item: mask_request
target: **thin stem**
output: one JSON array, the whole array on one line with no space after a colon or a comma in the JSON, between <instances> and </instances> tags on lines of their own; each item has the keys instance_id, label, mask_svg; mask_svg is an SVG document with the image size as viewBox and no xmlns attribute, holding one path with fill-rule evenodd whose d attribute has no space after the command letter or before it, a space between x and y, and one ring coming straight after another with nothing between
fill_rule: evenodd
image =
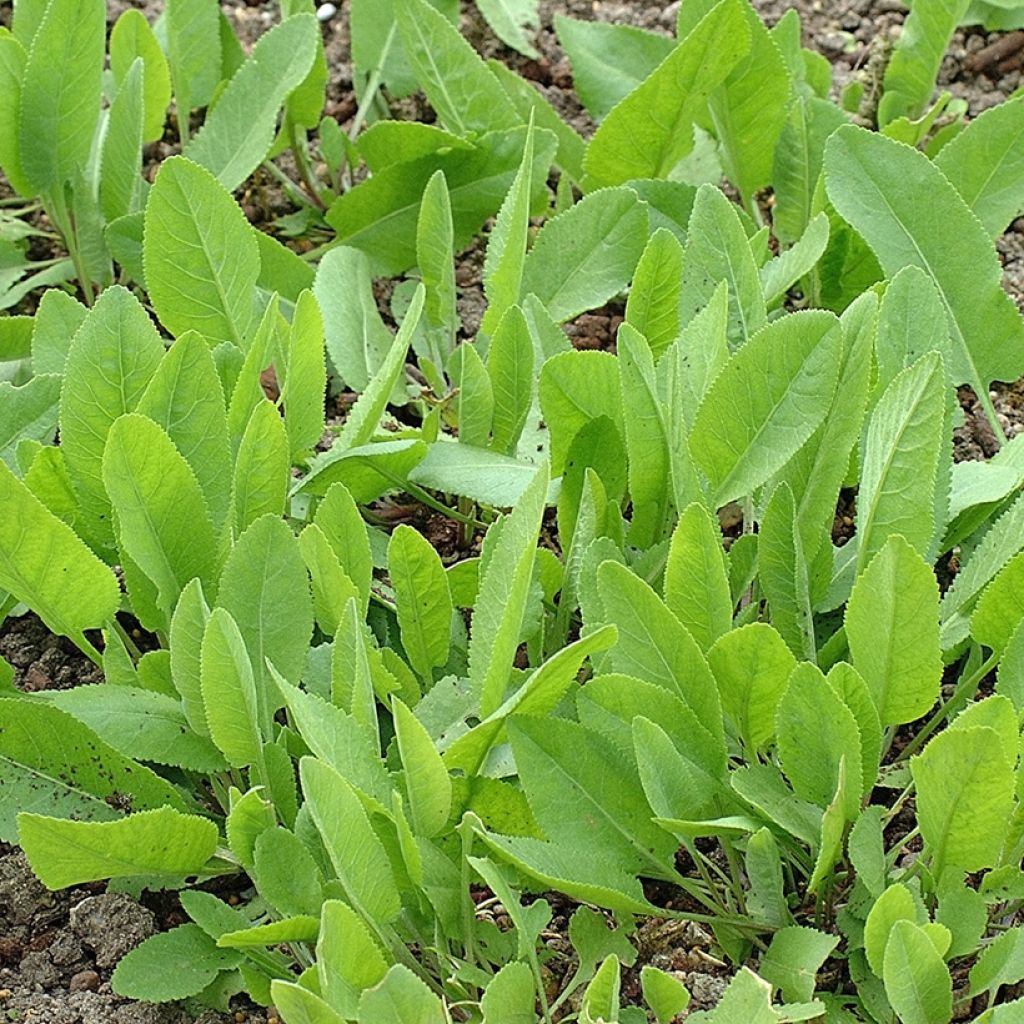
<instances>
[{"instance_id":1,"label":"thin stem","mask_svg":"<svg viewBox=\"0 0 1024 1024\"><path fill-rule=\"evenodd\" d=\"M129 634L115 617L111 623L111 627L117 634L134 661L137 662L141 659L142 653L137 646Z\"/></svg>"},{"instance_id":2,"label":"thin stem","mask_svg":"<svg viewBox=\"0 0 1024 1024\"><path fill-rule=\"evenodd\" d=\"M397 31L397 21L392 21L380 55L379 61L370 76L356 112L349 133L349 139L354 142L357 137L368 112L374 101L381 84L384 66L390 53Z\"/></svg>"},{"instance_id":3,"label":"thin stem","mask_svg":"<svg viewBox=\"0 0 1024 1024\"><path fill-rule=\"evenodd\" d=\"M44 207L62 235L72 261L87 305L92 306L95 300L95 294L78 245L72 218L68 209L63 185L58 185L49 195L50 202L48 208L44 201Z\"/></svg>"},{"instance_id":4,"label":"thin stem","mask_svg":"<svg viewBox=\"0 0 1024 1024\"><path fill-rule=\"evenodd\" d=\"M292 118L288 116L288 131L290 144L299 173L316 206L320 209L325 209L325 205L320 196L319 185L309 160L305 139L299 133L299 127Z\"/></svg>"},{"instance_id":5,"label":"thin stem","mask_svg":"<svg viewBox=\"0 0 1024 1024\"><path fill-rule=\"evenodd\" d=\"M999 654L993 653L972 673L961 680L951 696L901 752L897 760L904 760L914 754L934 732L956 709L961 703L969 699L986 676L995 668L999 661Z\"/></svg>"},{"instance_id":6,"label":"thin stem","mask_svg":"<svg viewBox=\"0 0 1024 1024\"><path fill-rule=\"evenodd\" d=\"M281 184L291 200L301 205L317 209L323 209L322 203L318 206L316 202L308 196L304 190L299 186L284 172L271 161L266 159L261 166Z\"/></svg>"}]
</instances>

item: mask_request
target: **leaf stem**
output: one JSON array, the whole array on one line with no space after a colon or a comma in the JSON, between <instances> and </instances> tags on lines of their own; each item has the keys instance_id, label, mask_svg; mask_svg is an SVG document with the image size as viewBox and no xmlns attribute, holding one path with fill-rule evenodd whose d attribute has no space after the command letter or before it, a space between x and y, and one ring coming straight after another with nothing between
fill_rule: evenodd
<instances>
[{"instance_id":1,"label":"leaf stem","mask_svg":"<svg viewBox=\"0 0 1024 1024\"><path fill-rule=\"evenodd\" d=\"M983 680L999 662L999 655L993 652L974 672L964 677L959 683L951 696L933 715L926 724L900 753L896 761L902 761L914 754L935 731L960 705L971 697Z\"/></svg>"},{"instance_id":2,"label":"leaf stem","mask_svg":"<svg viewBox=\"0 0 1024 1024\"><path fill-rule=\"evenodd\" d=\"M326 206L320 196L319 184L311 166L309 159L306 141L299 133L299 127L289 115L288 119L288 133L290 146L300 175L317 208L324 210Z\"/></svg>"},{"instance_id":3,"label":"leaf stem","mask_svg":"<svg viewBox=\"0 0 1024 1024\"><path fill-rule=\"evenodd\" d=\"M44 208L62 235L70 257L73 263L86 304L91 307L95 300L95 294L78 245L73 220L68 208L63 185L61 184L48 194L49 204L44 200Z\"/></svg>"}]
</instances>

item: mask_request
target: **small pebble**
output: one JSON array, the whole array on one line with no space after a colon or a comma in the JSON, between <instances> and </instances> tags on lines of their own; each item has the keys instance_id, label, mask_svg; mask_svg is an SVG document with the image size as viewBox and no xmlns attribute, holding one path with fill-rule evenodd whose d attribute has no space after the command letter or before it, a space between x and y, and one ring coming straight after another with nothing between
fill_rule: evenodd
<instances>
[{"instance_id":1,"label":"small pebble","mask_svg":"<svg viewBox=\"0 0 1024 1024\"><path fill-rule=\"evenodd\" d=\"M73 993L83 991L95 991L98 989L100 980L99 974L95 971L89 970L83 970L73 975L69 982L69 992Z\"/></svg>"},{"instance_id":2,"label":"small pebble","mask_svg":"<svg viewBox=\"0 0 1024 1024\"><path fill-rule=\"evenodd\" d=\"M333 18L337 12L337 6L333 3L327 2L320 5L316 11L316 17L321 22L326 22Z\"/></svg>"}]
</instances>

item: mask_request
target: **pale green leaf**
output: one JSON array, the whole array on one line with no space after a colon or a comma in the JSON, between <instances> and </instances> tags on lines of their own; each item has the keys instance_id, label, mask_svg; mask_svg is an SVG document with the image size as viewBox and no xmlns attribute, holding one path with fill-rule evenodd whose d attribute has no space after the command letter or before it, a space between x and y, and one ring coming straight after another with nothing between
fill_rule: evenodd
<instances>
[{"instance_id":1,"label":"pale green leaf","mask_svg":"<svg viewBox=\"0 0 1024 1024\"><path fill-rule=\"evenodd\" d=\"M182 876L201 873L206 862L214 853L218 839L216 826L209 819L181 813L169 806L153 810L143 811L115 821L99 822L71 821L26 813L18 814L18 841L43 884L52 890L103 879L146 875Z\"/></svg>"},{"instance_id":2,"label":"pale green leaf","mask_svg":"<svg viewBox=\"0 0 1024 1024\"><path fill-rule=\"evenodd\" d=\"M215 608L207 619L201 650L200 685L207 724L211 738L233 767L244 767L258 763L261 754L259 703L252 669L243 638L235 621L224 608Z\"/></svg>"},{"instance_id":3,"label":"pale green leaf","mask_svg":"<svg viewBox=\"0 0 1024 1024\"><path fill-rule=\"evenodd\" d=\"M394 700L392 706L397 744L405 774L405 785L413 828L417 834L429 838L440 835L452 810L452 783L445 765L426 729L402 701Z\"/></svg>"},{"instance_id":4,"label":"pale green leaf","mask_svg":"<svg viewBox=\"0 0 1024 1024\"><path fill-rule=\"evenodd\" d=\"M111 68L116 82L121 86L134 60L141 57L143 64L143 98L144 102L143 141L148 142L157 141L162 135L171 95L171 81L167 60L144 14L138 9L128 8L119 16L111 32L109 47Z\"/></svg>"},{"instance_id":5,"label":"pale green leaf","mask_svg":"<svg viewBox=\"0 0 1024 1024\"><path fill-rule=\"evenodd\" d=\"M20 91L20 172L37 194L60 188L87 163L99 115L106 29L104 4L97 0L52 0L47 7L27 53Z\"/></svg>"},{"instance_id":6,"label":"pale green leaf","mask_svg":"<svg viewBox=\"0 0 1024 1024\"><path fill-rule=\"evenodd\" d=\"M882 726L909 723L924 715L938 698L942 674L942 661L939 641L938 584L930 567L902 536L892 535L856 581L845 614L845 629L853 664L864 679L875 703Z\"/></svg>"},{"instance_id":7,"label":"pale green leaf","mask_svg":"<svg viewBox=\"0 0 1024 1024\"><path fill-rule=\"evenodd\" d=\"M395 528L388 545L388 569L395 592L395 603L403 647L413 668L425 679L431 680L433 668L442 666L447 662L451 641L452 604L446 575L440 558L429 542L415 530L404 524Z\"/></svg>"},{"instance_id":8,"label":"pale green leaf","mask_svg":"<svg viewBox=\"0 0 1024 1024\"><path fill-rule=\"evenodd\" d=\"M260 258L253 230L230 194L208 170L183 157L172 157L161 165L146 205L143 250L146 282L153 305L162 323L176 336L190 329L198 331L213 346L227 340L245 352L247 335L252 324L255 285L259 274Z\"/></svg>"},{"instance_id":9,"label":"pale green leaf","mask_svg":"<svg viewBox=\"0 0 1024 1024\"><path fill-rule=\"evenodd\" d=\"M810 311L792 314L766 326L729 361L709 389L697 413L690 437L690 448L698 465L708 476L714 492L713 502L717 507L751 492L785 464L823 421L838 378L843 336L838 320L824 312Z\"/></svg>"},{"instance_id":10,"label":"pale green leaf","mask_svg":"<svg viewBox=\"0 0 1024 1024\"><path fill-rule=\"evenodd\" d=\"M565 321L588 309L598 307L623 289L632 276L647 240L648 222L646 208L630 188L599 190L545 224L526 257L522 274L521 295L535 294L556 321Z\"/></svg>"},{"instance_id":11,"label":"pale green leaf","mask_svg":"<svg viewBox=\"0 0 1024 1024\"><path fill-rule=\"evenodd\" d=\"M307 13L288 18L261 35L248 58L228 82L199 132L184 150L186 157L209 170L226 190L233 191L244 181L268 154L274 137L278 113L287 96L304 80L315 59L318 28L315 18Z\"/></svg>"},{"instance_id":12,"label":"pale green leaf","mask_svg":"<svg viewBox=\"0 0 1024 1024\"><path fill-rule=\"evenodd\" d=\"M608 113L588 147L585 160L586 181L589 188L617 185L636 178L668 178L694 147L693 125L703 116L709 97L750 49L750 33L741 2L722 0L643 82Z\"/></svg>"},{"instance_id":13,"label":"pale green leaf","mask_svg":"<svg viewBox=\"0 0 1024 1024\"><path fill-rule=\"evenodd\" d=\"M211 593L214 589L219 560L218 547L207 507L194 474L165 432L149 418L133 412L119 418L110 429L103 458L103 480L117 517L118 544L156 588L156 602L163 619L159 629L168 626L183 587L197 576Z\"/></svg>"},{"instance_id":14,"label":"pale green leaf","mask_svg":"<svg viewBox=\"0 0 1024 1024\"><path fill-rule=\"evenodd\" d=\"M949 1021L952 1013L952 980L947 968L924 928L910 921L902 920L894 924L885 949L883 976L886 994L900 1020L906 1024L944 1024Z\"/></svg>"},{"instance_id":15,"label":"pale green leaf","mask_svg":"<svg viewBox=\"0 0 1024 1024\"><path fill-rule=\"evenodd\" d=\"M1024 370L1024 323L1011 299L1001 288L1001 267L985 230L952 185L924 154L874 133L846 125L832 135L826 148L825 164L827 193L839 214L863 235L889 277L907 265L916 265L930 275L943 297L953 341L953 360L949 370L955 382L970 384L977 393L986 393L991 380L1013 380ZM948 260L950 250L960 254L955 263Z\"/></svg>"}]
</instances>

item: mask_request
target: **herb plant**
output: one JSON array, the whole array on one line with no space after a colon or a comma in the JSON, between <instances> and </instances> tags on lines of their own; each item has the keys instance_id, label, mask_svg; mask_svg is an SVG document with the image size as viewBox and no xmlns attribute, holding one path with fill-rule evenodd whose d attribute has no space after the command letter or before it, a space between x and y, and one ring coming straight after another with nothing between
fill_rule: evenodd
<instances>
[{"instance_id":1,"label":"herb plant","mask_svg":"<svg viewBox=\"0 0 1024 1024\"><path fill-rule=\"evenodd\" d=\"M438 4L392 0L393 22L357 2L350 15L363 101L351 140L322 115L324 55L307 4L282 3L282 19L245 58L214 4L170 0L159 34L129 10L111 32L107 77L100 0L20 0L0 50L9 95L0 126L0 165L27 206L41 205L66 244L72 266L42 268L16 287L79 281L43 292L35 315L0 321L7 358L23 360L20 382L0 384L0 615L29 608L104 668L105 683L27 695L0 672L0 840L19 843L49 888L105 879L126 889L177 888L190 922L146 941L116 968L114 989L151 1002L194 997L214 1005L243 990L293 1023L646 1021L648 1011L622 1002L621 971L638 960L630 938L644 919L699 922L736 972L719 1005L688 1020L947 1022L964 1002L986 996L983 1020L1005 1024L1022 1011L999 993L1023 979L1024 836L1019 759L1024 692L1024 441L1005 439L988 388L1024 374L1024 320L1002 288L993 240L1024 207L1024 160L1008 140L1024 133L1024 97L967 122L933 89L939 56L967 6L918 0L888 66L872 131L830 100L830 68L802 46L795 11L767 30L746 0L691 0L680 9L677 39L562 19L557 26L598 131L586 143L531 86L472 51ZM263 160L290 146L321 249L306 261L249 225L231 194ZM462 339L453 258L492 216L482 280L488 306L473 340ZM951 440L962 385L973 388L1003 446L988 463L953 463ZM561 325L626 293L614 352L575 350ZM457 523L456 559L387 514L401 494ZM677 976L643 963L639 990L656 1020L670 1022L691 998ZM438 117L436 126L375 117L381 90L422 89ZM574 968L555 984L544 941L557 900L569 904ZM161 135L172 94L182 150L142 180L142 144ZM248 876L250 899L233 908L202 887L225 873ZM358 395L340 423L325 419L328 386ZM487 17L529 24L532 4L479 5ZM391 332L374 297L373 276L394 277ZM831 531L838 506L851 510L855 535L836 545ZM602 73L612 53L626 53L617 76Z\"/></svg>"}]
</instances>

